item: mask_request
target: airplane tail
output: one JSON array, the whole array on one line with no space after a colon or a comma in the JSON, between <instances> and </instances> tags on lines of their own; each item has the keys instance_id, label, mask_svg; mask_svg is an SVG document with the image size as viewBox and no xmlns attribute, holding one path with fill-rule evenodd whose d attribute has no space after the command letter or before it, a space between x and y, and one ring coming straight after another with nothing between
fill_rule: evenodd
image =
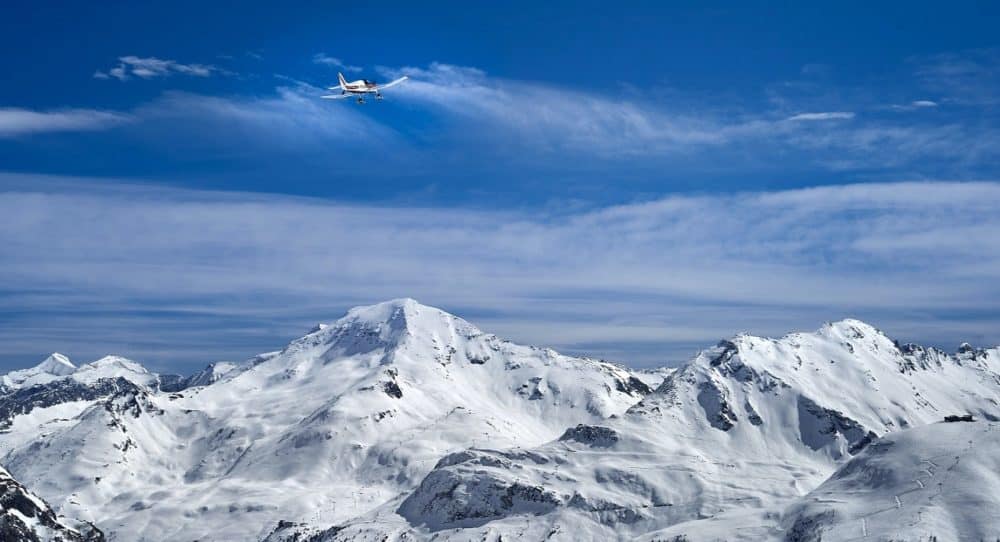
<instances>
[{"instance_id":1,"label":"airplane tail","mask_svg":"<svg viewBox=\"0 0 1000 542\"><path fill-rule=\"evenodd\" d=\"M342 74L343 73L338 72L338 79L340 84L343 89L346 89L347 85L347 82Z\"/></svg>"}]
</instances>

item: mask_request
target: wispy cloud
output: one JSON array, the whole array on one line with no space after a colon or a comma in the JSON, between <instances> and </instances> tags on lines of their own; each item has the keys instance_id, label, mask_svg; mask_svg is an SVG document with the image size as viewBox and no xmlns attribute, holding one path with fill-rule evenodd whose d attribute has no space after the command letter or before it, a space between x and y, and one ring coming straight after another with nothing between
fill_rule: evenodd
<instances>
[{"instance_id":1,"label":"wispy cloud","mask_svg":"<svg viewBox=\"0 0 1000 542\"><path fill-rule=\"evenodd\" d=\"M721 144L745 133L758 132L763 127L754 122L727 124L705 115L676 112L651 104L642 104L623 98L557 87L530 81L514 81L491 77L477 68L434 63L427 67L377 68L385 77L390 78L403 74L411 76L411 81L393 90L393 94L449 114L460 120L489 124L494 129L488 132L495 142L498 135L506 132L537 150L581 150L602 155L627 155L659 153L696 146ZM462 137L469 139L467 131Z\"/></svg>"},{"instance_id":2,"label":"wispy cloud","mask_svg":"<svg viewBox=\"0 0 1000 542\"><path fill-rule=\"evenodd\" d=\"M816 121L839 120L846 120L855 118L855 113L851 112L809 112L807 113L801 113L791 116L786 120L793 121Z\"/></svg>"},{"instance_id":3,"label":"wispy cloud","mask_svg":"<svg viewBox=\"0 0 1000 542\"><path fill-rule=\"evenodd\" d=\"M124 81L134 78L149 79L165 77L177 74L198 77L208 77L218 74L227 74L231 73L214 65L193 63L185 64L172 60L153 57L140 57L131 55L120 57L118 65L111 68L106 71L97 71L93 74L93 78L104 79L116 79Z\"/></svg>"},{"instance_id":4,"label":"wispy cloud","mask_svg":"<svg viewBox=\"0 0 1000 542\"><path fill-rule=\"evenodd\" d=\"M287 78L269 94L213 96L172 92L118 116L134 119L135 133L142 129L142 141L149 146L199 145L207 152L260 158L253 167L280 163L274 153L289 151L309 158L318 171L346 167L347 159L357 168L385 170L383 159L368 161L356 155L361 145L368 145L367 158L378 154L392 161L393 170L431 170L431 164L445 159L453 165L442 174L466 171L471 175L498 168L479 162L485 156L511 170L522 166L600 177L612 169L616 175L637 175L637 171L676 171L680 168L742 171L774 169L777 163L763 157L782 155L781 167L905 174L914 177L978 178L1000 162L1000 129L988 119L961 118L945 107L931 115L885 115L886 105L852 110L847 103L795 105L787 100L764 110L718 107L685 99L664 99L653 93L616 93L571 89L536 81L520 81L495 77L477 68L435 63L425 67L375 68L386 78L408 73L412 80L388 91L388 100L378 108L394 110L390 115L375 114L369 109L319 100L324 90ZM185 73L168 61L144 64L151 73ZM931 109L939 102L921 98L899 107L906 110ZM122 76L138 78L125 70L141 64L123 56ZM320 54L322 61L333 62L335 58Z\"/></svg>"},{"instance_id":5,"label":"wispy cloud","mask_svg":"<svg viewBox=\"0 0 1000 542\"><path fill-rule=\"evenodd\" d=\"M121 113L89 109L68 109L41 111L19 108L0 108L0 138L52 132L72 132L105 130L122 124L130 120L130 116Z\"/></svg>"},{"instance_id":6,"label":"wispy cloud","mask_svg":"<svg viewBox=\"0 0 1000 542\"><path fill-rule=\"evenodd\" d=\"M397 132L390 127L374 121L357 108L343 107L318 98L324 90L288 79L287 84L276 89L273 96L219 97L172 91L136 109L133 114L144 124L142 128L147 137L163 134L185 133L186 145L201 145L221 150L237 148L265 151L271 158L277 153L292 151L299 154L341 156L351 152L360 157L359 151L374 143L397 146L401 153L403 145Z\"/></svg>"},{"instance_id":7,"label":"wispy cloud","mask_svg":"<svg viewBox=\"0 0 1000 542\"><path fill-rule=\"evenodd\" d=\"M915 100L903 105L897 104L889 105L889 109L902 112L913 111L921 109L927 109L936 108L940 105L936 102L931 100Z\"/></svg>"},{"instance_id":8,"label":"wispy cloud","mask_svg":"<svg viewBox=\"0 0 1000 542\"><path fill-rule=\"evenodd\" d=\"M817 326L823 320L851 315L869 319L901 338L952 344L961 340L999 342L996 314L956 317L1000 304L1000 219L994 209L1000 197L1000 183L895 183L725 195L682 196L569 214L375 206L286 197L95 184L80 179L64 182L7 174L0 179L0 214L6 218L0 237L0 281L12 295L5 298L11 316L0 330L0 342L7 350L73 348L74 339L91 342L89 356L115 347L159 361L248 356L247 334L279 343L315 321L335 319L347 306L406 295L465 315L478 324L519 340L644 363L677 359L742 328L768 334ZM83 332L65 324L65 314L90 322ZM93 338L121 331L131 338L101 343ZM157 355L152 344L171 343L170 356ZM209 342L198 335L215 324L221 327ZM139 305L144 309L131 323L126 319Z\"/></svg>"},{"instance_id":9,"label":"wispy cloud","mask_svg":"<svg viewBox=\"0 0 1000 542\"><path fill-rule=\"evenodd\" d=\"M324 53L318 53L314 55L312 59L314 63L334 67L349 72L359 72L363 70L363 67L347 64L339 58L330 56Z\"/></svg>"},{"instance_id":10,"label":"wispy cloud","mask_svg":"<svg viewBox=\"0 0 1000 542\"><path fill-rule=\"evenodd\" d=\"M435 63L426 68L379 69L386 78L408 73L413 80L393 91L397 99L414 102L442 113L442 117L460 124L461 144L470 145L480 139L491 146L515 145L518 154L573 155L582 160L610 160L637 159L669 165L696 155L701 162L738 164L764 168L753 157L781 153L791 161L835 170L899 168L936 160L935 176L997 163L1000 154L990 146L1000 138L1000 132L991 123L969 123L967 118L916 122L911 119L890 119L877 115L864 116L845 109L785 113L791 104L783 103L777 111L721 110L704 104L673 108L670 103L634 96L572 90L530 81L512 81L492 77L479 69ZM912 102L913 108L931 108L929 99ZM472 126L490 126L475 131Z\"/></svg>"},{"instance_id":11,"label":"wispy cloud","mask_svg":"<svg viewBox=\"0 0 1000 542\"><path fill-rule=\"evenodd\" d=\"M992 106L1000 103L1000 48L986 48L916 57L909 59L915 70L917 76L925 87L943 95L948 101L959 104L974 106Z\"/></svg>"}]
</instances>

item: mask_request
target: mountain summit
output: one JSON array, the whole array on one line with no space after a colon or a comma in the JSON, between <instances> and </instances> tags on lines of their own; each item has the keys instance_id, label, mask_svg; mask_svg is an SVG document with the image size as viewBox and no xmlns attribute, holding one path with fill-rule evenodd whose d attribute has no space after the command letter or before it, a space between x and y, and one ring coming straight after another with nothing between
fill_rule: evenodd
<instances>
[{"instance_id":1,"label":"mountain summit","mask_svg":"<svg viewBox=\"0 0 1000 542\"><path fill-rule=\"evenodd\" d=\"M53 353L33 368L13 371L3 376L0 380L0 384L9 389L25 387L44 383L72 374L77 369L67 357L59 353Z\"/></svg>"},{"instance_id":2,"label":"mountain summit","mask_svg":"<svg viewBox=\"0 0 1000 542\"><path fill-rule=\"evenodd\" d=\"M518 345L482 331L462 319L408 298L351 309L345 316L287 344L280 352L265 354L233 367L219 367L190 382L208 384L161 393L154 384L113 390L89 403L74 402L33 411L32 419L47 424L44 434L13 421L20 437L8 436L10 451L1 459L19 478L47 497L66 515L94 520L112 536L195 539L212 537L223 524L228 537L253 540L281 520L342 522L407 494L444 455L473 447L501 448L538 445L558 437L568 427L621 415L652 389L643 379L653 379L610 363L561 355L551 349ZM80 368L77 373L108 371L142 381L144 369L128 360L110 357ZM135 497L108 500L109 487ZM181 521L193 513L199 522ZM80 379L95 384L108 379Z\"/></svg>"}]
</instances>

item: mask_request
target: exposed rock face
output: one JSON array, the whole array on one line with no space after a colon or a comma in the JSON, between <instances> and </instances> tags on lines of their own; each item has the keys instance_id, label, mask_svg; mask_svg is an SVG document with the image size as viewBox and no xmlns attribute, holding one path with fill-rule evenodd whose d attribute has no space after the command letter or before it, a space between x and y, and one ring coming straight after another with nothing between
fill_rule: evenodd
<instances>
[{"instance_id":1,"label":"exposed rock face","mask_svg":"<svg viewBox=\"0 0 1000 542\"><path fill-rule=\"evenodd\" d=\"M806 397L798 396L799 418L799 430L803 443L816 450L829 445L839 436L846 440L848 447L848 452L853 455L857 453L878 437L873 431L868 430L856 421L845 416L837 410L822 408Z\"/></svg>"},{"instance_id":2,"label":"exposed rock face","mask_svg":"<svg viewBox=\"0 0 1000 542\"><path fill-rule=\"evenodd\" d=\"M104 535L92 525L84 523L71 527L58 517L45 502L32 494L19 483L4 469L0 466L0 540L14 542L104 542Z\"/></svg>"},{"instance_id":3,"label":"exposed rock face","mask_svg":"<svg viewBox=\"0 0 1000 542\"><path fill-rule=\"evenodd\" d=\"M283 520L280 520L275 527L261 542L319 542L335 535L338 531L336 528L325 530L318 529L307 524Z\"/></svg>"},{"instance_id":4,"label":"exposed rock face","mask_svg":"<svg viewBox=\"0 0 1000 542\"><path fill-rule=\"evenodd\" d=\"M422 523L432 530L446 529L452 526L472 526L484 524L491 519L505 517L514 514L542 514L552 511L566 499L540 485L512 482L492 477L485 472L473 477L461 476L450 470L435 470L425 478L420 487L403 502L398 512L416 523Z\"/></svg>"},{"instance_id":5,"label":"exposed rock face","mask_svg":"<svg viewBox=\"0 0 1000 542\"><path fill-rule=\"evenodd\" d=\"M255 360L251 359L241 364L223 361L210 363L203 369L187 377L180 377L176 375L160 375L160 390L170 392L177 392L190 388L210 385L228 376L236 374L253 366Z\"/></svg>"},{"instance_id":6,"label":"exposed rock face","mask_svg":"<svg viewBox=\"0 0 1000 542\"><path fill-rule=\"evenodd\" d=\"M580 424L573 428L569 429L561 436L559 440L564 441L572 440L593 447L609 447L620 439L616 431L608 427L592 426Z\"/></svg>"},{"instance_id":7,"label":"exposed rock face","mask_svg":"<svg viewBox=\"0 0 1000 542\"><path fill-rule=\"evenodd\" d=\"M616 379L616 389L621 392L626 393L630 393L638 395L645 395L651 393L652 389L644 382L635 376L629 376L627 380Z\"/></svg>"},{"instance_id":8,"label":"exposed rock face","mask_svg":"<svg viewBox=\"0 0 1000 542\"><path fill-rule=\"evenodd\" d=\"M697 396L698 401L711 425L717 429L728 431L737 423L738 419L729 402L728 395L723 388L715 385L710 381L705 381L700 386L700 390Z\"/></svg>"},{"instance_id":9,"label":"exposed rock face","mask_svg":"<svg viewBox=\"0 0 1000 542\"><path fill-rule=\"evenodd\" d=\"M83 383L73 379L65 379L55 380L48 383L10 391L0 396L0 430L9 428L15 416L29 413L35 409L49 407L73 401L92 401L122 392L140 392L139 386L124 378L103 378L91 383Z\"/></svg>"}]
</instances>

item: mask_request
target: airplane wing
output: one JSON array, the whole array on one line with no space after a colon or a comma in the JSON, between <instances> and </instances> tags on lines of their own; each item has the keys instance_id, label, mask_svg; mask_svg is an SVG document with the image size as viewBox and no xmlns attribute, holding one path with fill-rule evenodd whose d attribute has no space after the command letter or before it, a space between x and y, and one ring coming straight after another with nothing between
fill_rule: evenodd
<instances>
[{"instance_id":1,"label":"airplane wing","mask_svg":"<svg viewBox=\"0 0 1000 542\"><path fill-rule=\"evenodd\" d=\"M351 95L347 94L336 94L334 95L325 95L321 96L321 98L326 99L343 99L352 97Z\"/></svg>"},{"instance_id":2,"label":"airplane wing","mask_svg":"<svg viewBox=\"0 0 1000 542\"><path fill-rule=\"evenodd\" d=\"M383 85L380 85L376 88L379 90L385 89L399 84L409 79L407 75Z\"/></svg>"}]
</instances>

